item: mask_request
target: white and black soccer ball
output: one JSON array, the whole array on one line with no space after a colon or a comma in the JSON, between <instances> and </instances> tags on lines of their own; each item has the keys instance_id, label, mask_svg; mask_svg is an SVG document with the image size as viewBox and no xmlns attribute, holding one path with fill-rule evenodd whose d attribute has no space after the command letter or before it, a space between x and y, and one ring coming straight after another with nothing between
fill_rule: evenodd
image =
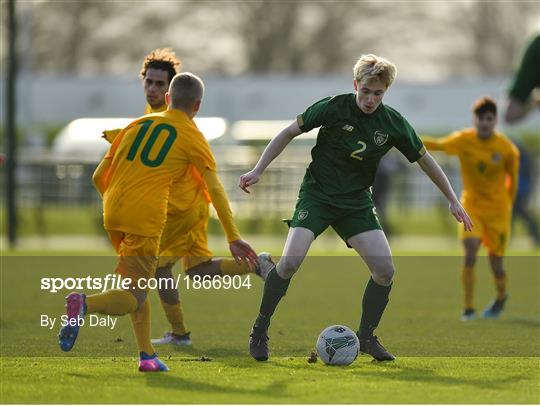
<instances>
[{"instance_id":1,"label":"white and black soccer ball","mask_svg":"<svg viewBox=\"0 0 540 406\"><path fill-rule=\"evenodd\" d=\"M318 355L325 364L330 365L349 365L356 359L359 353L359 340L357 336L352 330L345 326L339 325L334 325L323 330L319 336L316 344L316 348Z\"/></svg>"}]
</instances>

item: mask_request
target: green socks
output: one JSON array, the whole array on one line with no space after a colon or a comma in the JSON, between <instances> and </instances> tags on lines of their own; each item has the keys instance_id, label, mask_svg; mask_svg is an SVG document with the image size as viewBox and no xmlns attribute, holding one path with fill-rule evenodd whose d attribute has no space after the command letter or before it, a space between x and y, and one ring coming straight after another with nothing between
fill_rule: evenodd
<instances>
[{"instance_id":1,"label":"green socks","mask_svg":"<svg viewBox=\"0 0 540 406\"><path fill-rule=\"evenodd\" d=\"M388 302L388 299L392 284L388 286L382 286L378 284L370 277L370 279L365 290L362 303L362 310L363 308L359 332L359 337L362 339L372 336L374 331L377 327Z\"/></svg>"},{"instance_id":2,"label":"green socks","mask_svg":"<svg viewBox=\"0 0 540 406\"><path fill-rule=\"evenodd\" d=\"M371 277L364 292L362 305L363 309L360 326L359 333L360 338L366 338L371 336L377 327L388 302L388 298L392 285L388 286L384 286L378 285ZM259 314L255 322L253 329L254 333L258 333L262 334L266 332L270 324L270 320L279 302L286 292L290 283L290 279L283 279L278 275L275 266L269 273L265 283Z\"/></svg>"},{"instance_id":3,"label":"green socks","mask_svg":"<svg viewBox=\"0 0 540 406\"><path fill-rule=\"evenodd\" d=\"M269 272L266 280L262 299L260 307L259 315L256 320L253 329L255 333L265 333L270 325L270 319L274 312L279 302L286 292L290 283L290 279L282 279L278 274L275 267Z\"/></svg>"}]
</instances>

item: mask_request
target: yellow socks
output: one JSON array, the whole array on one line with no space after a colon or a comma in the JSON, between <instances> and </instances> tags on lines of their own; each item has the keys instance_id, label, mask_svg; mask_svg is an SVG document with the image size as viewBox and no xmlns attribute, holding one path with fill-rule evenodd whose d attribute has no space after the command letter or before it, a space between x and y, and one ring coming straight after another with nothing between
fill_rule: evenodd
<instances>
[{"instance_id":1,"label":"yellow socks","mask_svg":"<svg viewBox=\"0 0 540 406\"><path fill-rule=\"evenodd\" d=\"M187 333L186 327L184 323L184 316L182 306L180 302L176 304L169 304L162 300L161 299L161 304L168 320L172 327L172 333L179 335L183 335Z\"/></svg>"},{"instance_id":2,"label":"yellow socks","mask_svg":"<svg viewBox=\"0 0 540 406\"><path fill-rule=\"evenodd\" d=\"M242 263L238 265L234 259L222 258L220 264L220 269L221 275L231 275L229 276L238 275L243 275L248 273L252 273L255 271L250 269L247 265Z\"/></svg>"},{"instance_id":3,"label":"yellow socks","mask_svg":"<svg viewBox=\"0 0 540 406\"><path fill-rule=\"evenodd\" d=\"M463 288L464 296L464 305L465 309L473 309L473 297L475 281L475 275L474 268L464 266L461 271L461 279ZM505 298L506 294L507 277L504 273L501 277L494 276L494 280L496 288L497 294L497 300L502 300Z\"/></svg>"},{"instance_id":4,"label":"yellow socks","mask_svg":"<svg viewBox=\"0 0 540 406\"><path fill-rule=\"evenodd\" d=\"M154 354L155 350L151 343L151 339L150 337L151 333L150 322L150 305L148 297L137 311L130 314L131 319L133 328L137 342L138 346L140 352L144 352L150 355Z\"/></svg>"},{"instance_id":5,"label":"yellow socks","mask_svg":"<svg viewBox=\"0 0 540 406\"><path fill-rule=\"evenodd\" d=\"M138 306L138 302L134 295L127 291L116 289L114 289L98 294L86 296L87 313L98 313L110 315L124 315L136 311Z\"/></svg>"},{"instance_id":6,"label":"yellow socks","mask_svg":"<svg viewBox=\"0 0 540 406\"><path fill-rule=\"evenodd\" d=\"M148 298L137 310L138 304L137 299L130 292L121 290L110 290L100 294L92 295L86 297L87 313L99 313L111 315L123 315L130 313L133 328L140 352L145 352L150 355L154 354L155 350L152 345L150 339L150 306Z\"/></svg>"},{"instance_id":7,"label":"yellow socks","mask_svg":"<svg viewBox=\"0 0 540 406\"><path fill-rule=\"evenodd\" d=\"M506 295L506 291L507 279L506 274L503 274L503 275L499 277L495 276L494 279L496 287L497 293L497 300L503 300Z\"/></svg>"},{"instance_id":8,"label":"yellow socks","mask_svg":"<svg viewBox=\"0 0 540 406\"><path fill-rule=\"evenodd\" d=\"M474 291L475 277L474 268L470 267L464 266L461 271L461 279L463 288L464 296L464 305L465 309L474 309L473 302L473 295Z\"/></svg>"}]
</instances>

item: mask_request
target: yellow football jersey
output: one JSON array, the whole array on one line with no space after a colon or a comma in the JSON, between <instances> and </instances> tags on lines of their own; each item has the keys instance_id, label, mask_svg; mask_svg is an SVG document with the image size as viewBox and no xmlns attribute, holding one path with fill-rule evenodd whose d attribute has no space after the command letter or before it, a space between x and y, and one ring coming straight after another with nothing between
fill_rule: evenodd
<instances>
[{"instance_id":1,"label":"yellow football jersey","mask_svg":"<svg viewBox=\"0 0 540 406\"><path fill-rule=\"evenodd\" d=\"M116 136L120 133L122 129L118 128L119 129L108 130L104 130L102 133L102 138L105 138L109 143L113 143ZM167 105L163 104L160 108L154 109L147 103L144 110L144 115L148 114L166 111L167 109Z\"/></svg>"},{"instance_id":2,"label":"yellow football jersey","mask_svg":"<svg viewBox=\"0 0 540 406\"><path fill-rule=\"evenodd\" d=\"M460 161L463 183L462 202L465 207L477 211L491 211L508 210L511 206L516 193L519 162L519 151L510 140L501 133L497 132L487 139L482 139L477 136L475 127L454 132L446 138L436 139L427 137L422 139L427 150L443 151L451 155L457 155Z\"/></svg>"},{"instance_id":3,"label":"yellow football jersey","mask_svg":"<svg viewBox=\"0 0 540 406\"><path fill-rule=\"evenodd\" d=\"M191 201L195 204L195 200L205 201L209 204L211 201L210 196L207 190L207 188L202 177L195 167L193 165L190 169L191 175L194 181L189 183L194 187L187 196L184 191L176 191L176 189L172 189L169 199L170 211L174 216L174 213L183 210L182 208L185 204L186 199ZM115 139L121 131L123 129L115 129L113 130L107 130L103 131L103 136L108 142L113 143ZM155 113L167 111L167 105L165 104L158 108L154 109L147 103L144 110L144 115Z\"/></svg>"},{"instance_id":4,"label":"yellow football jersey","mask_svg":"<svg viewBox=\"0 0 540 406\"><path fill-rule=\"evenodd\" d=\"M150 114L154 113L163 112L167 110L167 104L164 104L160 107L155 109L153 108L147 103L145 107L144 114Z\"/></svg>"},{"instance_id":5,"label":"yellow football jersey","mask_svg":"<svg viewBox=\"0 0 540 406\"><path fill-rule=\"evenodd\" d=\"M178 110L168 110L161 113L146 115L133 122L116 137L105 158L112 160L107 176L108 186L103 195L104 213L104 224L106 229L152 237L161 235L166 220L169 198L173 188L175 197L174 209L185 210L191 206L195 200L200 198L201 185L192 175L193 166L200 174L207 170L216 171L216 163L208 143L193 121L184 113Z\"/></svg>"},{"instance_id":6,"label":"yellow football jersey","mask_svg":"<svg viewBox=\"0 0 540 406\"><path fill-rule=\"evenodd\" d=\"M175 215L175 213L183 211L187 203L194 205L199 201L210 203L211 199L203 179L201 175L194 166L191 166L190 171L192 178L192 180L185 178L181 180L184 186L183 188L172 188L169 198L169 211L171 215ZM145 107L145 114L149 114L153 113L162 112L167 110L167 106L165 103L161 108L154 109L147 103Z\"/></svg>"}]
</instances>

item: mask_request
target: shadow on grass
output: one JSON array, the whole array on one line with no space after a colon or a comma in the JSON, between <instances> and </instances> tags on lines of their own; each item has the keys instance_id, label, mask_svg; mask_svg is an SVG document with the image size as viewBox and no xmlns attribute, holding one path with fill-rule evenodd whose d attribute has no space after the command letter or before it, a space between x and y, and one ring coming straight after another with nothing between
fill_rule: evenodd
<instances>
[{"instance_id":1,"label":"shadow on grass","mask_svg":"<svg viewBox=\"0 0 540 406\"><path fill-rule=\"evenodd\" d=\"M512 317L514 318L502 319L498 321L498 322L502 324L515 324L526 327L534 328L538 328L540 325L540 319L531 317L527 318L528 317Z\"/></svg>"},{"instance_id":2,"label":"shadow on grass","mask_svg":"<svg viewBox=\"0 0 540 406\"><path fill-rule=\"evenodd\" d=\"M144 376L149 386L156 388L160 388L178 391L188 391L213 395L228 394L254 396L268 398L279 398L287 396L285 392L287 388L287 382L283 380L277 380L270 383L265 387L248 388L243 386L239 388L225 385L219 385L211 383L190 380L182 377L169 374L159 374L149 373Z\"/></svg>"},{"instance_id":3,"label":"shadow on grass","mask_svg":"<svg viewBox=\"0 0 540 406\"><path fill-rule=\"evenodd\" d=\"M83 373L75 372L67 372L66 375L74 378L89 379L93 378L93 375Z\"/></svg>"},{"instance_id":4,"label":"shadow on grass","mask_svg":"<svg viewBox=\"0 0 540 406\"><path fill-rule=\"evenodd\" d=\"M319 360L316 365L321 365L323 369L315 367L313 373L322 372L326 374L338 374L349 373L361 377L370 377L380 380L387 380L392 381L433 383L439 385L467 385L482 389L488 389L493 390L506 388L510 384L529 379L531 379L531 373L516 374L511 376L487 378L488 377L477 378L468 376L456 377L438 375L438 370L421 367L416 367L405 365L398 360L393 362L380 362L373 360L369 362L356 361L353 365L347 367L333 366L326 367ZM299 370L306 370L307 365L277 363L273 365L280 368Z\"/></svg>"},{"instance_id":5,"label":"shadow on grass","mask_svg":"<svg viewBox=\"0 0 540 406\"><path fill-rule=\"evenodd\" d=\"M248 355L247 349L241 348L219 347L199 348L196 346L172 346L166 349L162 349L158 352L161 354L168 354L175 355L181 353L199 357L203 356L206 357L224 359L224 358L243 357Z\"/></svg>"},{"instance_id":6,"label":"shadow on grass","mask_svg":"<svg viewBox=\"0 0 540 406\"><path fill-rule=\"evenodd\" d=\"M379 379L384 379L392 381L398 380L405 381L429 383L452 386L457 385L466 385L481 389L497 390L507 388L510 384L525 380L531 377L527 373L517 374L510 376L489 378L485 377L477 378L468 376L455 377L439 375L436 370L421 368L410 367L398 364L389 366L375 361L369 364L369 369L354 372L360 376L370 376Z\"/></svg>"}]
</instances>

